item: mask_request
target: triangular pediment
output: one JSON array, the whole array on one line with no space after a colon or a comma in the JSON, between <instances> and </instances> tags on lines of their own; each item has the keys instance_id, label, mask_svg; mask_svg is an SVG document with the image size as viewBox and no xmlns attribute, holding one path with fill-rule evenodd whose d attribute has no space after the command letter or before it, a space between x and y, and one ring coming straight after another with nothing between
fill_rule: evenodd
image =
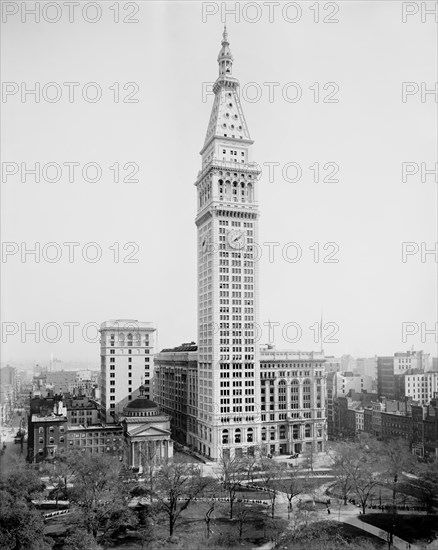
<instances>
[{"instance_id":1,"label":"triangular pediment","mask_svg":"<svg viewBox=\"0 0 438 550\"><path fill-rule=\"evenodd\" d=\"M170 431L156 427L157 426L149 426L139 425L134 427L129 427L128 433L130 437L138 437L145 436L143 437L165 436L170 435Z\"/></svg>"}]
</instances>

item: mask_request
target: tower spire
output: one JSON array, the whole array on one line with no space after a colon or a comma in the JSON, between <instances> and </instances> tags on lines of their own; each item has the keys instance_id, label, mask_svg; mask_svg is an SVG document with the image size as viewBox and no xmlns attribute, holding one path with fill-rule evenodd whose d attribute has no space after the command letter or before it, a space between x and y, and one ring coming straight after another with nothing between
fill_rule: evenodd
<instances>
[{"instance_id":1,"label":"tower spire","mask_svg":"<svg viewBox=\"0 0 438 550\"><path fill-rule=\"evenodd\" d=\"M219 76L231 75L232 71L233 56L232 56L228 40L228 34L226 25L224 25L224 29L222 39L222 47L220 51L218 56L219 72Z\"/></svg>"}]
</instances>

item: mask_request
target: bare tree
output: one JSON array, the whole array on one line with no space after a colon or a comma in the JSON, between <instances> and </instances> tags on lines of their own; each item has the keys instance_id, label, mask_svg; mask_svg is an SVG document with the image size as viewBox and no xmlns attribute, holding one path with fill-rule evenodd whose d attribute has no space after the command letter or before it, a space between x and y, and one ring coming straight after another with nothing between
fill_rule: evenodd
<instances>
[{"instance_id":1,"label":"bare tree","mask_svg":"<svg viewBox=\"0 0 438 550\"><path fill-rule=\"evenodd\" d=\"M435 458L435 462L422 464L419 469L418 478L415 482L415 486L420 492L420 499L422 503L426 508L428 514L433 513L435 507L438 503L438 462Z\"/></svg>"},{"instance_id":2,"label":"bare tree","mask_svg":"<svg viewBox=\"0 0 438 550\"><path fill-rule=\"evenodd\" d=\"M274 518L275 510L276 497L277 497L282 479L283 470L279 463L271 459L262 459L262 468L261 477L265 486L268 490L268 493L271 505L271 517Z\"/></svg>"},{"instance_id":3,"label":"bare tree","mask_svg":"<svg viewBox=\"0 0 438 550\"><path fill-rule=\"evenodd\" d=\"M393 506L396 506L397 484L398 480L403 471L410 471L418 460L412 455L408 441L404 439L398 438L396 439L390 439L380 444L377 450L381 460L383 460L385 467L384 469L389 478L388 480L392 485L393 494L392 495Z\"/></svg>"},{"instance_id":4,"label":"bare tree","mask_svg":"<svg viewBox=\"0 0 438 550\"><path fill-rule=\"evenodd\" d=\"M122 481L122 466L117 457L108 455L99 454L99 455L78 452L72 454L69 460L74 478L74 486L69 492L70 499L74 504L79 515L80 522L95 539L99 536L103 538L127 522L132 520L132 513L127 506L130 499L129 484Z\"/></svg>"},{"instance_id":5,"label":"bare tree","mask_svg":"<svg viewBox=\"0 0 438 550\"><path fill-rule=\"evenodd\" d=\"M308 502L299 503L297 509L298 507L298 518L302 520L304 524L304 527L307 527L310 519L311 519L311 517L315 515L315 510L314 506L311 502L307 501Z\"/></svg>"},{"instance_id":6,"label":"bare tree","mask_svg":"<svg viewBox=\"0 0 438 550\"><path fill-rule=\"evenodd\" d=\"M169 522L169 535L172 536L174 531L175 525L182 512L189 506L193 499L200 495L212 481L208 478L202 477L200 468L192 464L182 464L163 464L155 474L155 500L158 505L158 509L162 511L167 515Z\"/></svg>"},{"instance_id":7,"label":"bare tree","mask_svg":"<svg viewBox=\"0 0 438 550\"><path fill-rule=\"evenodd\" d=\"M209 503L207 511L205 513L204 520L206 524L206 536L207 540L210 537L211 531L210 527L211 519L212 514L215 508L216 502L216 501L212 499Z\"/></svg>"},{"instance_id":8,"label":"bare tree","mask_svg":"<svg viewBox=\"0 0 438 550\"><path fill-rule=\"evenodd\" d=\"M290 515L292 511L293 507L292 502L293 498L297 496L303 492L304 488L304 479L301 477L299 477L302 472L296 468L287 468L282 465L281 468L279 483L280 490L285 493L288 501L288 519L290 519Z\"/></svg>"},{"instance_id":9,"label":"bare tree","mask_svg":"<svg viewBox=\"0 0 438 550\"><path fill-rule=\"evenodd\" d=\"M339 488L346 505L348 494L353 493L357 496L364 514L367 502L373 492L373 490L381 481L381 472L386 467L381 458L381 443L368 434L360 434L355 442L345 444L341 450L333 457L334 465L333 469L336 479L336 484Z\"/></svg>"},{"instance_id":10,"label":"bare tree","mask_svg":"<svg viewBox=\"0 0 438 550\"><path fill-rule=\"evenodd\" d=\"M239 540L241 540L245 526L248 520L249 516L249 509L246 507L242 501L237 501L236 508L236 517L238 528L239 536Z\"/></svg>"},{"instance_id":11,"label":"bare tree","mask_svg":"<svg viewBox=\"0 0 438 550\"><path fill-rule=\"evenodd\" d=\"M302 454L302 455L305 460L305 464L309 472L313 474L314 460L314 449L312 444L308 445L306 445Z\"/></svg>"},{"instance_id":12,"label":"bare tree","mask_svg":"<svg viewBox=\"0 0 438 550\"><path fill-rule=\"evenodd\" d=\"M377 471L377 473L365 463L361 464L359 460L352 468L352 487L354 492L357 497L362 508L362 513L366 514L366 505L373 490L381 482Z\"/></svg>"},{"instance_id":13,"label":"bare tree","mask_svg":"<svg viewBox=\"0 0 438 550\"><path fill-rule=\"evenodd\" d=\"M236 492L240 489L244 466L242 459L238 457L232 459L222 456L219 463L220 467L219 476L220 481L225 490L228 494L230 506L229 509L230 519L233 519L233 508L236 497Z\"/></svg>"},{"instance_id":14,"label":"bare tree","mask_svg":"<svg viewBox=\"0 0 438 550\"><path fill-rule=\"evenodd\" d=\"M336 454L332 454L331 457L333 464L333 473L335 477L335 482L334 486L340 491L341 497L344 501L345 506L347 503L348 496L352 488L352 466L355 456L355 450L353 444L346 443Z\"/></svg>"},{"instance_id":15,"label":"bare tree","mask_svg":"<svg viewBox=\"0 0 438 550\"><path fill-rule=\"evenodd\" d=\"M242 461L242 467L247 473L247 481L253 483L254 483L254 475L256 467L260 461L259 457L257 455L255 451L254 453L250 453L246 454Z\"/></svg>"}]
</instances>

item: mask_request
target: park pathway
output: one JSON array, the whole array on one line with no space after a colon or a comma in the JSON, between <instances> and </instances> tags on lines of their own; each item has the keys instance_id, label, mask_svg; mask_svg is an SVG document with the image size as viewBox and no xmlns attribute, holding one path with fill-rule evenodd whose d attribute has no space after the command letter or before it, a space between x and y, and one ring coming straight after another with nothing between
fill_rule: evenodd
<instances>
[{"instance_id":1,"label":"park pathway","mask_svg":"<svg viewBox=\"0 0 438 550\"><path fill-rule=\"evenodd\" d=\"M377 527L360 520L357 514L357 508L353 506L354 510L341 510L337 520L353 526L377 537L387 543L388 540L389 533ZM432 546L427 546L424 544L418 544L410 543L394 535L391 548L399 550L415 550L432 549Z\"/></svg>"},{"instance_id":2,"label":"park pathway","mask_svg":"<svg viewBox=\"0 0 438 550\"><path fill-rule=\"evenodd\" d=\"M388 539L388 532L360 520L358 507L351 504L342 505L338 508L337 506L331 506L331 516L328 515L325 509L317 511L317 515L318 519L336 521L351 525L369 534L373 535L387 543ZM394 535L391 549L398 550L438 550L438 539L429 544L425 542L414 544L406 541ZM275 542L269 542L262 545L252 550L271 550L275 547ZM324 492L327 484L323 484L314 496L319 500L323 499ZM281 505L287 503L287 498L285 494L280 492L277 498L277 503ZM281 506L282 509L278 510L278 516L286 518L288 512L284 510L284 506ZM294 497L293 501L295 507L298 503L299 497ZM401 511L400 513L410 513ZM305 495L309 498L311 495ZM300 495L302 497L306 496Z\"/></svg>"}]
</instances>

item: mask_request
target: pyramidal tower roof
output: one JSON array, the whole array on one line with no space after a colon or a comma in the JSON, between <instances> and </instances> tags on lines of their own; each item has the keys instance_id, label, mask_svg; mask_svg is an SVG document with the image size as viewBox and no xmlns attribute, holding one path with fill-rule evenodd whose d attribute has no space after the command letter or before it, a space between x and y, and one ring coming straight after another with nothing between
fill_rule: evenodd
<instances>
[{"instance_id":1,"label":"pyramidal tower roof","mask_svg":"<svg viewBox=\"0 0 438 550\"><path fill-rule=\"evenodd\" d=\"M222 42L222 46L218 56L219 75L213 87L215 98L205 139L204 148L215 136L220 138L227 137L233 139L240 139L251 140L241 105L239 95L239 81L232 76L233 58L228 40L228 35L226 27L224 27Z\"/></svg>"}]
</instances>

